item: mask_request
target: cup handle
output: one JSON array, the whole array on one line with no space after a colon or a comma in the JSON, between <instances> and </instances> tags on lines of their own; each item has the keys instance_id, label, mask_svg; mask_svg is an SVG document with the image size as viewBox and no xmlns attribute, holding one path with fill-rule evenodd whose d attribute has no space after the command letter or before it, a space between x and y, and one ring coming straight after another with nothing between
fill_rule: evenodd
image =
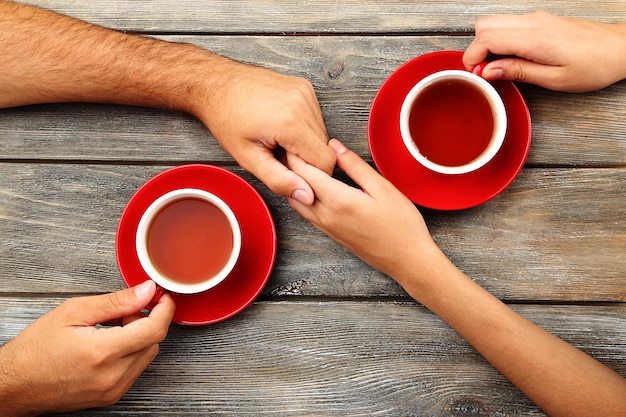
<instances>
[{"instance_id":1,"label":"cup handle","mask_svg":"<svg viewBox=\"0 0 626 417\"><path fill-rule=\"evenodd\" d=\"M159 300L167 291L167 290L160 286L161 285L156 284L156 289L155 294L147 306L150 308L152 308L156 305Z\"/></svg>"},{"instance_id":2,"label":"cup handle","mask_svg":"<svg viewBox=\"0 0 626 417\"><path fill-rule=\"evenodd\" d=\"M489 62L488 61L484 61L474 66L473 70L472 68L472 73L481 77L482 77L482 73L485 67Z\"/></svg>"}]
</instances>

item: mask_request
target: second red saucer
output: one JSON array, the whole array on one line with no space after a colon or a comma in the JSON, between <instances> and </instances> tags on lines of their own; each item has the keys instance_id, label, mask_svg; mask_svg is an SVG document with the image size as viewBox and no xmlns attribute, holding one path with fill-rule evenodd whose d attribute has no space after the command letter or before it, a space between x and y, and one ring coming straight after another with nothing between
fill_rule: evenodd
<instances>
[{"instance_id":1,"label":"second red saucer","mask_svg":"<svg viewBox=\"0 0 626 417\"><path fill-rule=\"evenodd\" d=\"M274 224L270 211L262 198L252 186L239 176L223 168L200 164L179 166L162 172L144 184L130 200L122 214L118 228L116 240L116 250L118 265L123 279L128 287L132 287L149 279L140 264L135 247L135 237L140 218L149 205L161 195L178 188L196 188L210 192L221 198L233 211L240 225L242 238L240 257L231 273L218 285L204 292L191 295L171 293L176 305L176 311L173 319L175 323L190 325L204 325L218 322L231 317L249 306L260 293L267 282L273 268L277 249L277 242Z\"/></svg>"},{"instance_id":2,"label":"second red saucer","mask_svg":"<svg viewBox=\"0 0 626 417\"><path fill-rule=\"evenodd\" d=\"M442 51L426 54L415 58L398 68L383 84L372 105L368 125L368 139L371 155L380 173L390 181L402 192L415 203L423 207L441 210L459 210L473 207L488 201L502 192L517 176L525 163L530 147L532 132L530 115L525 100L513 82L503 81L491 82L504 101L508 119L508 126L505 140L498 154L485 166L470 173L459 175L449 175L433 172L419 164L411 155L404 145L400 132L399 122L401 106L405 96L418 81L434 72L450 69L464 69L462 58L463 53L459 51Z\"/></svg>"}]
</instances>

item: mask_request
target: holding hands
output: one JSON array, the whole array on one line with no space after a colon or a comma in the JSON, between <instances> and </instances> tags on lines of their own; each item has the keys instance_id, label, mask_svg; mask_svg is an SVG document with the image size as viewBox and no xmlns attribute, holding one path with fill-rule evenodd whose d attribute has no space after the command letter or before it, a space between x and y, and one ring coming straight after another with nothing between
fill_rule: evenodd
<instances>
[{"instance_id":1,"label":"holding hands","mask_svg":"<svg viewBox=\"0 0 626 417\"><path fill-rule=\"evenodd\" d=\"M471 71L475 66L488 59L490 55L504 56L489 63L483 70L483 77L489 80L501 79L535 84L549 89L570 92L580 92L600 89L626 78L626 22L615 24L609 24L553 15L545 12L536 12L526 15L499 15L482 18L477 21L475 26L476 38L467 49L463 59L466 69Z\"/></svg>"},{"instance_id":2,"label":"holding hands","mask_svg":"<svg viewBox=\"0 0 626 417\"><path fill-rule=\"evenodd\" d=\"M426 275L434 256L443 256L434 242L420 213L410 200L355 153L349 150L339 141L333 139L328 143L336 154L338 167L354 180L360 188L351 187L298 158L290 158L289 163L290 167L311 185L315 193L316 199L313 205L307 206L291 198L290 202L291 206L320 230L351 251L371 266L394 278L402 285L421 268Z\"/></svg>"},{"instance_id":3,"label":"holding hands","mask_svg":"<svg viewBox=\"0 0 626 417\"><path fill-rule=\"evenodd\" d=\"M212 70L218 74L203 81L207 84L202 90L211 92L211 96L194 100L197 108L194 112L206 125L223 148L232 155L243 168L251 172L277 194L296 199L306 204L312 204L314 199L313 192L309 184L279 161L274 153L281 147L288 154L296 155L330 174L335 166L335 156L327 146L328 137L321 110L314 90L310 82L304 79L275 72L264 68L247 65L221 58L222 62Z\"/></svg>"}]
</instances>

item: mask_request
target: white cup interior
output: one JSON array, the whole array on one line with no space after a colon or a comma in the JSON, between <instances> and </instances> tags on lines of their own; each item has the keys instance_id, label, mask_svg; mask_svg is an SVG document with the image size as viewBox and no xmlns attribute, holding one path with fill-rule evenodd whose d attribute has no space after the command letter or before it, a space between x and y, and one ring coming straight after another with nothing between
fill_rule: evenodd
<instances>
[{"instance_id":1,"label":"white cup interior","mask_svg":"<svg viewBox=\"0 0 626 417\"><path fill-rule=\"evenodd\" d=\"M136 248L138 257L142 267L149 277L164 289L177 293L186 294L192 294L202 292L214 287L225 279L233 269L238 259L241 248L241 232L239 224L232 210L222 199L211 193L203 190L191 188L183 188L166 193L154 201L143 214L139 223L136 235ZM156 215L166 206L176 201L190 198L203 200L208 202L221 210L228 220L233 234L233 248L226 264L218 273L202 282L190 284L175 281L162 274L153 264L148 251L147 239L151 224Z\"/></svg>"},{"instance_id":2,"label":"white cup interior","mask_svg":"<svg viewBox=\"0 0 626 417\"><path fill-rule=\"evenodd\" d=\"M494 87L484 79L470 72L461 70L444 70L432 74L422 79L412 88L403 101L400 114L400 130L405 147L420 164L433 171L443 174L455 175L468 173L477 170L493 159L501 147L506 135L507 125L507 119L505 107L501 97ZM416 145L409 127L409 120L413 105L420 94L430 86L444 80L462 80L473 85L479 90L483 92L492 110L494 125L492 137L488 145L480 156L464 165L452 166L441 165L430 160L422 154Z\"/></svg>"}]
</instances>

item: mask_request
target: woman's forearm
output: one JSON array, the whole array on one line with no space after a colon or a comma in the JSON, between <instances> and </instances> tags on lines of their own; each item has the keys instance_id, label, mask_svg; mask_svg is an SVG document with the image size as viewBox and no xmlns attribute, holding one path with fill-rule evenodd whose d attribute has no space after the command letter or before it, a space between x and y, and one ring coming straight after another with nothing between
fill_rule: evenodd
<instances>
[{"instance_id":1,"label":"woman's forearm","mask_svg":"<svg viewBox=\"0 0 626 417\"><path fill-rule=\"evenodd\" d=\"M470 279L447 260L441 260L440 274L432 279L402 283L410 294L447 322L497 369L549 415L570 417L583 416L623 417L626 412L626 380L596 360L562 340L539 327L518 314Z\"/></svg>"}]
</instances>

